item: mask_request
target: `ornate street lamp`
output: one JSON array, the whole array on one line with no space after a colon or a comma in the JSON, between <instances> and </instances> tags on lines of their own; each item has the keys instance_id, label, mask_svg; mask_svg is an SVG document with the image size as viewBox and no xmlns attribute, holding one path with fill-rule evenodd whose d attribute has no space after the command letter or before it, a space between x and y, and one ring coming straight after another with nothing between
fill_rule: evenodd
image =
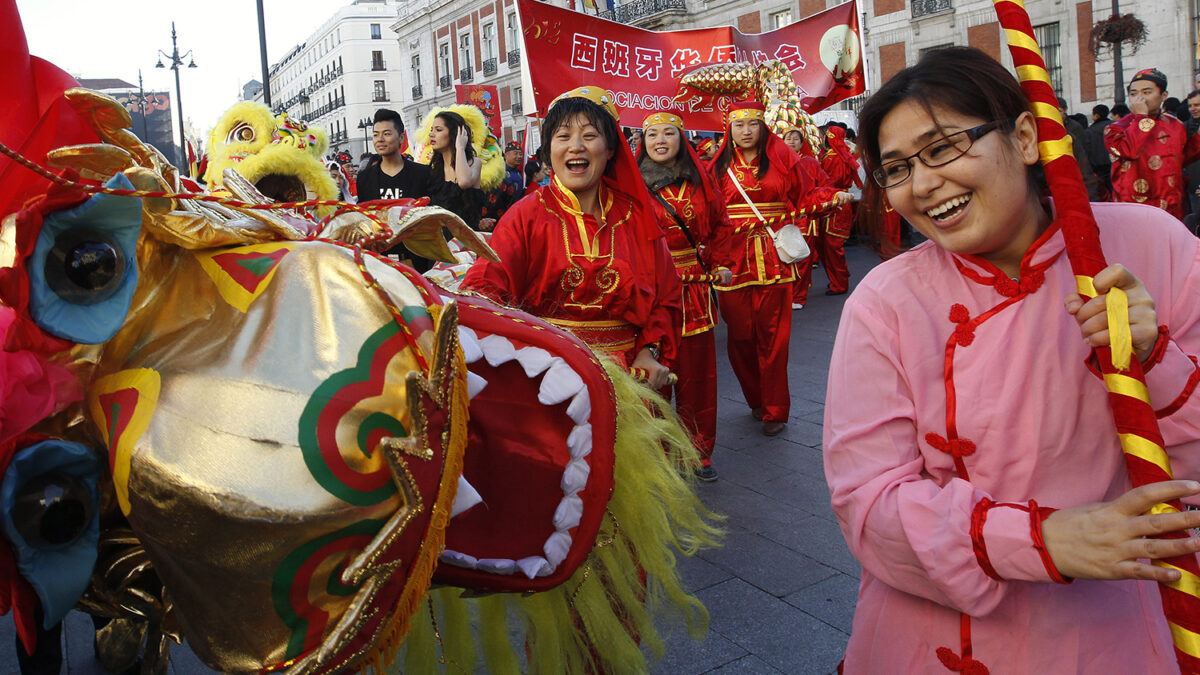
<instances>
[{"instance_id":1,"label":"ornate street lamp","mask_svg":"<svg viewBox=\"0 0 1200 675\"><path fill-rule=\"evenodd\" d=\"M183 65L183 59L189 59L188 68L196 68L191 49L183 54L178 53L177 36L174 22L172 22L171 38L172 42L172 50L170 54L158 49L159 59L156 68L168 67L175 72L176 94L177 94L175 104L178 110L180 141L180 165L185 167L187 163L186 138L184 128L184 120L182 108L179 70ZM170 62L169 66L164 65L162 58L167 58Z\"/></svg>"}]
</instances>

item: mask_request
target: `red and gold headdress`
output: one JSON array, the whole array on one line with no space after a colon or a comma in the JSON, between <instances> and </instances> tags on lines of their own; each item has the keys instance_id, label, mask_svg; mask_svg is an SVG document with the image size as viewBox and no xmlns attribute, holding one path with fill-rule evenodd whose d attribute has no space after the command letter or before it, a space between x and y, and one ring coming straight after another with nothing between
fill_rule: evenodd
<instances>
[{"instance_id":1,"label":"red and gold headdress","mask_svg":"<svg viewBox=\"0 0 1200 675\"><path fill-rule=\"evenodd\" d=\"M731 123L735 120L740 119L756 119L760 121L765 121L766 106L759 102L754 100L742 101L732 104L727 114L727 123Z\"/></svg>"}]
</instances>

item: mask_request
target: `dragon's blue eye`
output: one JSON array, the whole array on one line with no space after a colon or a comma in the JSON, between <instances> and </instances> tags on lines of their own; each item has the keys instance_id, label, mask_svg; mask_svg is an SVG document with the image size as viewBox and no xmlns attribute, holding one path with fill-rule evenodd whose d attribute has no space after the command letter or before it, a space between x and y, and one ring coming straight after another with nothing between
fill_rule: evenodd
<instances>
[{"instance_id":1,"label":"dragon's blue eye","mask_svg":"<svg viewBox=\"0 0 1200 675\"><path fill-rule=\"evenodd\" d=\"M73 208L47 214L28 265L30 284L30 312L36 323L50 334L79 343L90 344L104 342L113 336L124 322L137 283L136 246L141 224L141 199L100 194ZM129 189L134 188L125 176L117 174L107 183L107 187Z\"/></svg>"},{"instance_id":2,"label":"dragon's blue eye","mask_svg":"<svg viewBox=\"0 0 1200 675\"><path fill-rule=\"evenodd\" d=\"M102 470L100 454L81 444L58 440L46 440L21 449L15 453L0 482L0 532L11 544L18 570L37 595L43 610L43 623L48 627L59 621L75 604L87 588L96 559L99 534L99 482Z\"/></svg>"}]
</instances>

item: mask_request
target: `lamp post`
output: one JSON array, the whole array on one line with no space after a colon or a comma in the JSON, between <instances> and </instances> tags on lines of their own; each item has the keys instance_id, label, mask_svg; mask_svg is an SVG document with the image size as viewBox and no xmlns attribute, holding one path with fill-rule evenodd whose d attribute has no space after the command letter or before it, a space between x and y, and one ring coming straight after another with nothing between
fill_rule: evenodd
<instances>
[{"instance_id":1,"label":"lamp post","mask_svg":"<svg viewBox=\"0 0 1200 675\"><path fill-rule=\"evenodd\" d=\"M362 129L364 134L364 153L369 154L370 152L370 145L368 133L368 129L372 127L373 123L371 118L365 118L358 123L358 128Z\"/></svg>"},{"instance_id":2,"label":"lamp post","mask_svg":"<svg viewBox=\"0 0 1200 675\"><path fill-rule=\"evenodd\" d=\"M191 49L180 55L177 44L177 36L174 22L172 22L171 38L172 42L172 52L168 54L158 49L159 59L156 68L168 67L174 71L176 87L176 106L178 111L180 140L180 155L179 159L181 168L187 166L186 145L186 138L184 128L184 119L182 109L179 70L183 65L183 58L189 58L188 68L196 68ZM171 66L164 66L163 58L170 59Z\"/></svg>"},{"instance_id":3,"label":"lamp post","mask_svg":"<svg viewBox=\"0 0 1200 675\"><path fill-rule=\"evenodd\" d=\"M149 106L149 102L144 90L141 70L139 68L139 89L136 97L131 95L130 98L135 99L140 113L142 117L142 122L143 132L142 141L149 144L150 140L148 135L147 118L147 109Z\"/></svg>"}]
</instances>

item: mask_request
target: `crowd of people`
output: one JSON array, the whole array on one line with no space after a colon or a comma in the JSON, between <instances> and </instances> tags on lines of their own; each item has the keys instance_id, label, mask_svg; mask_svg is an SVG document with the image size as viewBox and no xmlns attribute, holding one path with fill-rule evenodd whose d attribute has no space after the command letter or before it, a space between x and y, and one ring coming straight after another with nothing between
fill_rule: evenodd
<instances>
[{"instance_id":1,"label":"crowd of people","mask_svg":"<svg viewBox=\"0 0 1200 675\"><path fill-rule=\"evenodd\" d=\"M577 334L595 349L645 374L648 384L673 400L703 455L700 479L717 480L711 458L716 436L716 355L713 329L721 315L729 326L728 355L750 411L767 435L781 434L787 424L790 400L787 372L792 310L803 309L815 260L829 276L828 295L846 294L850 283L843 247L853 221L851 188L862 186L860 166L845 125L822 128L821 144L810 143L799 128L782 140L766 129L764 105L747 101L734 106L723 133L689 139L682 118L668 111L652 113L638 129L621 129L617 110L602 89L583 87L562 95L542 122L543 146L527 156L520 142L504 147L505 178L498 186L482 191L469 126L456 114L438 110L426 124L432 160L422 164L408 154L404 121L392 110L375 112L373 152L354 167L346 156L329 163L344 197L366 202L424 197L456 213L470 226L489 233L502 262L479 261L466 275L462 286L526 310ZM779 257L772 232L788 222L799 227L812 253L796 261ZM422 272L433 265L398 246L389 252Z\"/></svg>"}]
</instances>

